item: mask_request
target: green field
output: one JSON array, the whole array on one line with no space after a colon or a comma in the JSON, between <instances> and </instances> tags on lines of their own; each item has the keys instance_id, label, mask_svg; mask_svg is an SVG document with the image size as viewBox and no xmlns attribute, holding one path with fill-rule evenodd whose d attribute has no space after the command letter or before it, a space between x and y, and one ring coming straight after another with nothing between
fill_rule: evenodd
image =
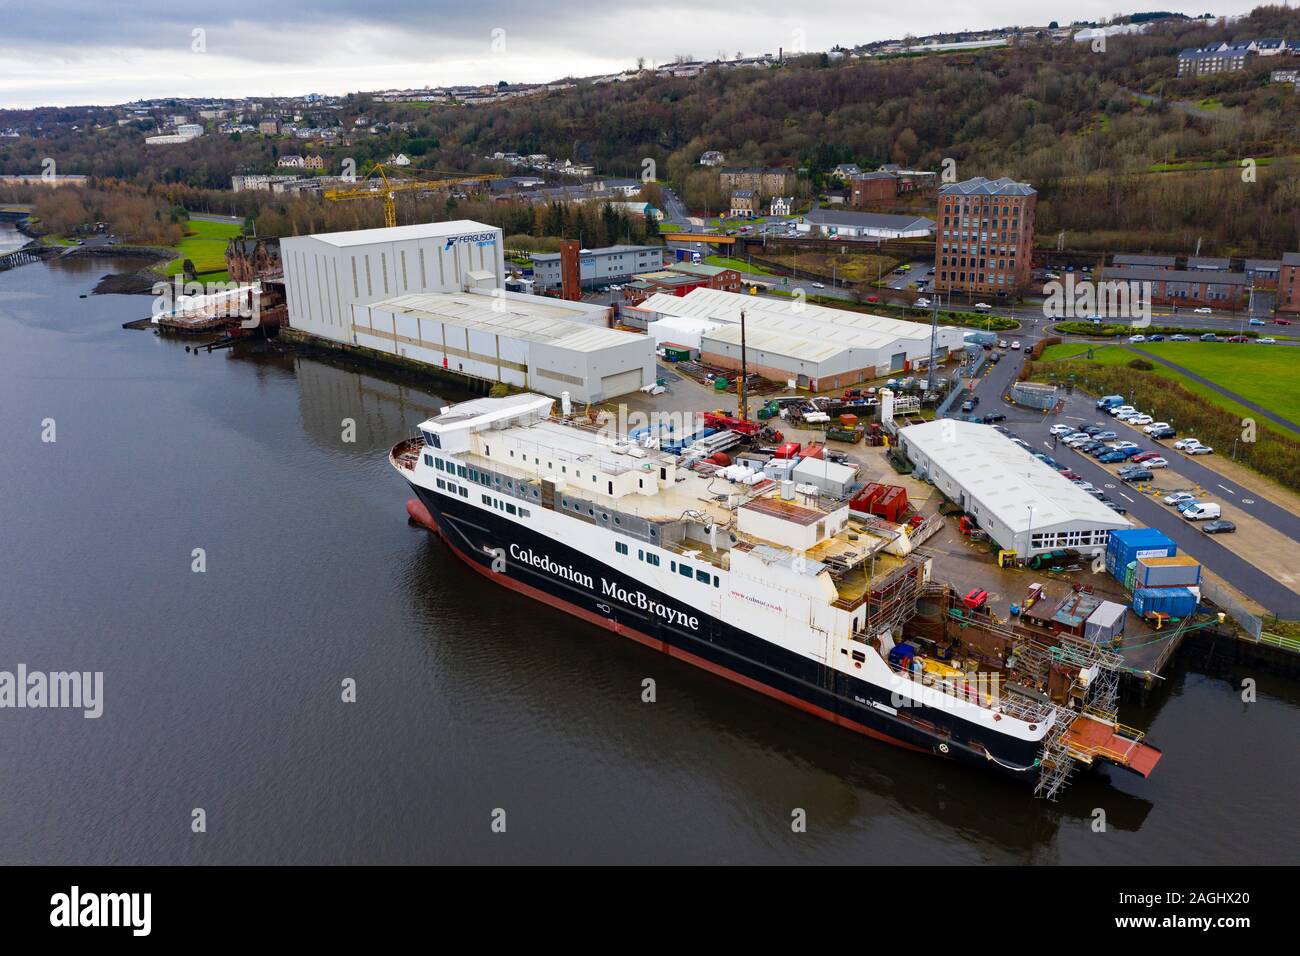
<instances>
[{"instance_id":1,"label":"green field","mask_svg":"<svg viewBox=\"0 0 1300 956\"><path fill-rule=\"evenodd\" d=\"M1241 397L1292 421L1300 421L1300 395L1295 388L1293 367L1296 360L1287 347L1234 343L1146 343L1131 349L1120 345L1092 345L1092 359L1087 359L1088 343L1065 343L1050 346L1044 350L1041 362L1064 362L1076 358L1082 365L1089 362L1108 367L1125 367L1143 352L1174 362ZM1156 362L1152 371L1134 374L1154 375L1175 383L1232 415L1242 418L1255 417L1255 412L1208 387ZM1300 435L1270 421L1266 426L1296 437Z\"/></svg>"},{"instance_id":2,"label":"green field","mask_svg":"<svg viewBox=\"0 0 1300 956\"><path fill-rule=\"evenodd\" d=\"M241 228L240 224L191 219L187 223L187 235L173 248L178 256L165 265L164 271L168 276L181 273L184 259L189 259L201 278L213 281L223 281L228 279L224 255L228 239L240 234Z\"/></svg>"},{"instance_id":3,"label":"green field","mask_svg":"<svg viewBox=\"0 0 1300 956\"><path fill-rule=\"evenodd\" d=\"M1163 343L1143 344L1137 348L1177 364L1262 407L1294 422L1300 421L1300 389L1295 388L1298 355L1292 354L1290 347L1232 343ZM1203 388L1192 383L1193 391Z\"/></svg>"}]
</instances>

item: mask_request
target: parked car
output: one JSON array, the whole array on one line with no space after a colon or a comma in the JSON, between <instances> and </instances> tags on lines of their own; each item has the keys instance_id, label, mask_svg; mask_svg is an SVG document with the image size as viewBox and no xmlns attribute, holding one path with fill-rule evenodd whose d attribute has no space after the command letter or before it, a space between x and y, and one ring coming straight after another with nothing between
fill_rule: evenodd
<instances>
[{"instance_id":1,"label":"parked car","mask_svg":"<svg viewBox=\"0 0 1300 956\"><path fill-rule=\"evenodd\" d=\"M1148 451L1137 454L1130 459L1136 463L1140 463L1144 461L1159 457L1159 453L1154 451Z\"/></svg>"},{"instance_id":2,"label":"parked car","mask_svg":"<svg viewBox=\"0 0 1300 956\"><path fill-rule=\"evenodd\" d=\"M1198 444L1186 450L1186 454L1191 455L1206 455L1213 454L1213 448L1202 444Z\"/></svg>"},{"instance_id":3,"label":"parked car","mask_svg":"<svg viewBox=\"0 0 1300 956\"><path fill-rule=\"evenodd\" d=\"M1251 341L1249 337L1242 334L1231 336L1224 340L1231 343L1248 343Z\"/></svg>"},{"instance_id":4,"label":"parked car","mask_svg":"<svg viewBox=\"0 0 1300 956\"><path fill-rule=\"evenodd\" d=\"M1111 443L1111 447L1116 450L1122 450L1131 449L1138 450L1139 446L1134 442L1126 440L1122 440Z\"/></svg>"},{"instance_id":5,"label":"parked car","mask_svg":"<svg viewBox=\"0 0 1300 956\"><path fill-rule=\"evenodd\" d=\"M1163 334L1156 333L1148 337L1148 342L1160 342L1165 340L1166 336Z\"/></svg>"},{"instance_id":6,"label":"parked car","mask_svg":"<svg viewBox=\"0 0 1300 956\"><path fill-rule=\"evenodd\" d=\"M1205 333L1200 336L1200 340L1204 342L1212 342L1219 341L1219 337L1214 333Z\"/></svg>"},{"instance_id":7,"label":"parked car","mask_svg":"<svg viewBox=\"0 0 1300 956\"><path fill-rule=\"evenodd\" d=\"M1006 420L1006 415L1001 413L995 413L984 416L984 422L987 424L991 424L997 422L1001 422Z\"/></svg>"},{"instance_id":8,"label":"parked car","mask_svg":"<svg viewBox=\"0 0 1300 956\"><path fill-rule=\"evenodd\" d=\"M975 310L984 311L990 310L992 306L986 303L981 302L974 305Z\"/></svg>"},{"instance_id":9,"label":"parked car","mask_svg":"<svg viewBox=\"0 0 1300 956\"><path fill-rule=\"evenodd\" d=\"M1144 426L1152 422L1151 416L1144 414L1140 414L1135 416L1131 416L1127 421L1127 423L1133 426Z\"/></svg>"},{"instance_id":10,"label":"parked car","mask_svg":"<svg viewBox=\"0 0 1300 956\"><path fill-rule=\"evenodd\" d=\"M1137 334L1139 335L1133 335L1128 338L1129 343L1133 344L1137 344L1142 343L1146 341L1146 335Z\"/></svg>"},{"instance_id":11,"label":"parked car","mask_svg":"<svg viewBox=\"0 0 1300 956\"><path fill-rule=\"evenodd\" d=\"M1192 500L1181 502L1176 505L1176 509L1180 514L1184 514L1188 509L1199 506L1206 503L1195 499Z\"/></svg>"},{"instance_id":12,"label":"parked car","mask_svg":"<svg viewBox=\"0 0 1300 956\"><path fill-rule=\"evenodd\" d=\"M1021 347L1021 343L1017 340L1011 340L1011 350L1019 350Z\"/></svg>"},{"instance_id":13,"label":"parked car","mask_svg":"<svg viewBox=\"0 0 1300 956\"><path fill-rule=\"evenodd\" d=\"M1197 521L1221 518L1221 506L1216 503L1203 503L1192 506L1183 512L1183 519L1190 521Z\"/></svg>"},{"instance_id":14,"label":"parked car","mask_svg":"<svg viewBox=\"0 0 1300 956\"><path fill-rule=\"evenodd\" d=\"M1191 337L1183 334L1175 334L1170 337L1170 341L1177 342L1187 342L1191 341Z\"/></svg>"},{"instance_id":15,"label":"parked car","mask_svg":"<svg viewBox=\"0 0 1300 956\"><path fill-rule=\"evenodd\" d=\"M992 352L989 358L990 364L996 364L1000 361L1001 355L997 352Z\"/></svg>"},{"instance_id":16,"label":"parked car","mask_svg":"<svg viewBox=\"0 0 1300 956\"><path fill-rule=\"evenodd\" d=\"M1115 451L1111 450L1098 456L1098 461L1105 464L1114 463L1127 460L1127 456L1121 451Z\"/></svg>"},{"instance_id":17,"label":"parked car","mask_svg":"<svg viewBox=\"0 0 1300 956\"><path fill-rule=\"evenodd\" d=\"M998 347L1002 349L1006 349L1010 346L1007 340L1004 339L999 341Z\"/></svg>"},{"instance_id":18,"label":"parked car","mask_svg":"<svg viewBox=\"0 0 1300 956\"><path fill-rule=\"evenodd\" d=\"M1185 451L1192 447L1200 444L1200 440L1193 437L1188 437L1175 442L1173 447L1177 450Z\"/></svg>"},{"instance_id":19,"label":"parked car","mask_svg":"<svg viewBox=\"0 0 1300 956\"><path fill-rule=\"evenodd\" d=\"M1276 344L1277 340L1270 336L1268 337L1264 337L1257 339L1257 344Z\"/></svg>"},{"instance_id":20,"label":"parked car","mask_svg":"<svg viewBox=\"0 0 1300 956\"><path fill-rule=\"evenodd\" d=\"M814 289L824 289L827 287L823 283L817 282L810 283Z\"/></svg>"},{"instance_id":21,"label":"parked car","mask_svg":"<svg viewBox=\"0 0 1300 956\"><path fill-rule=\"evenodd\" d=\"M1111 413L1112 417L1118 418L1123 415L1133 414L1137 414L1137 409L1132 406L1120 406L1120 407L1112 410Z\"/></svg>"},{"instance_id":22,"label":"parked car","mask_svg":"<svg viewBox=\"0 0 1300 956\"><path fill-rule=\"evenodd\" d=\"M1117 513L1122 515L1127 513L1127 509L1122 505L1108 498L1099 499L1101 503Z\"/></svg>"},{"instance_id":23,"label":"parked car","mask_svg":"<svg viewBox=\"0 0 1300 956\"><path fill-rule=\"evenodd\" d=\"M1134 456L1140 453L1141 449L1136 446L1115 449L1120 453L1123 454L1126 460L1130 460Z\"/></svg>"},{"instance_id":24,"label":"parked car","mask_svg":"<svg viewBox=\"0 0 1300 956\"><path fill-rule=\"evenodd\" d=\"M1291 319L1280 318L1276 318L1273 320L1275 324L1284 325L1288 325L1292 324Z\"/></svg>"},{"instance_id":25,"label":"parked car","mask_svg":"<svg viewBox=\"0 0 1300 956\"><path fill-rule=\"evenodd\" d=\"M1079 445L1076 450L1084 454L1091 454L1100 449L1106 448L1105 443L1093 440L1089 442Z\"/></svg>"},{"instance_id":26,"label":"parked car","mask_svg":"<svg viewBox=\"0 0 1300 956\"><path fill-rule=\"evenodd\" d=\"M916 300L915 305L919 308L925 308L930 306L931 302L927 298L921 297Z\"/></svg>"},{"instance_id":27,"label":"parked car","mask_svg":"<svg viewBox=\"0 0 1300 956\"><path fill-rule=\"evenodd\" d=\"M1213 314L1213 309L1206 307L1195 308L1194 313L1197 314L1203 314L1208 315Z\"/></svg>"},{"instance_id":28,"label":"parked car","mask_svg":"<svg viewBox=\"0 0 1300 956\"><path fill-rule=\"evenodd\" d=\"M1226 533L1235 532L1236 528L1235 523L1229 520L1223 519L1209 520L1201 529L1204 533L1209 534Z\"/></svg>"},{"instance_id":29,"label":"parked car","mask_svg":"<svg viewBox=\"0 0 1300 956\"><path fill-rule=\"evenodd\" d=\"M1177 433L1175 429L1171 426L1166 425L1149 433L1152 438L1157 440L1171 438L1175 437Z\"/></svg>"},{"instance_id":30,"label":"parked car","mask_svg":"<svg viewBox=\"0 0 1300 956\"><path fill-rule=\"evenodd\" d=\"M1176 506L1183 503L1195 500L1195 496L1187 492L1175 492L1166 496L1163 500L1163 504Z\"/></svg>"},{"instance_id":31,"label":"parked car","mask_svg":"<svg viewBox=\"0 0 1300 956\"><path fill-rule=\"evenodd\" d=\"M1073 426L1062 424L1058 424L1052 426L1049 430L1049 434L1057 436L1062 436L1075 433Z\"/></svg>"},{"instance_id":32,"label":"parked car","mask_svg":"<svg viewBox=\"0 0 1300 956\"><path fill-rule=\"evenodd\" d=\"M1167 422L1155 422L1148 425L1143 428L1144 433L1149 434L1162 429L1170 427Z\"/></svg>"},{"instance_id":33,"label":"parked car","mask_svg":"<svg viewBox=\"0 0 1300 956\"><path fill-rule=\"evenodd\" d=\"M970 401L966 401L960 406L960 411L964 413L969 413L973 412L974 408L974 404Z\"/></svg>"},{"instance_id":34,"label":"parked car","mask_svg":"<svg viewBox=\"0 0 1300 956\"><path fill-rule=\"evenodd\" d=\"M1078 480L1082 477L1075 472L1067 468L1060 473L1069 480L1073 482Z\"/></svg>"},{"instance_id":35,"label":"parked car","mask_svg":"<svg viewBox=\"0 0 1300 956\"><path fill-rule=\"evenodd\" d=\"M1144 460L1144 464L1149 468L1154 469L1164 468L1168 467L1168 460L1162 457L1155 457Z\"/></svg>"},{"instance_id":36,"label":"parked car","mask_svg":"<svg viewBox=\"0 0 1300 956\"><path fill-rule=\"evenodd\" d=\"M1153 473L1147 469L1138 469L1124 475L1122 480L1127 482L1148 481L1153 479Z\"/></svg>"},{"instance_id":37,"label":"parked car","mask_svg":"<svg viewBox=\"0 0 1300 956\"><path fill-rule=\"evenodd\" d=\"M1252 326L1262 326L1266 324L1264 320L1260 318L1256 317L1250 317L1248 324Z\"/></svg>"},{"instance_id":38,"label":"parked car","mask_svg":"<svg viewBox=\"0 0 1300 956\"><path fill-rule=\"evenodd\" d=\"M1107 430L1094 434L1093 438L1100 442L1105 442L1113 440L1118 437L1117 432Z\"/></svg>"}]
</instances>

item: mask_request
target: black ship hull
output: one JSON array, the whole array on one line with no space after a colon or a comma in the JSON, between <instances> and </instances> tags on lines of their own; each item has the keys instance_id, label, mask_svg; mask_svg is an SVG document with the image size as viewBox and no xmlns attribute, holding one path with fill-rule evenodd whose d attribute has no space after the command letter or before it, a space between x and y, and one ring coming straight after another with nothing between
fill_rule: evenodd
<instances>
[{"instance_id":1,"label":"black ship hull","mask_svg":"<svg viewBox=\"0 0 1300 956\"><path fill-rule=\"evenodd\" d=\"M693 607L689 607L577 549L485 509L412 484L440 536L462 560L493 581L621 635L722 676L843 727L901 747L990 768L1031 784L1036 778L1039 743L988 731L946 710L927 706L895 707L887 690L765 641ZM640 602L619 601L618 595L646 595L653 610L641 610ZM551 564L540 567L516 555L546 555ZM557 567L565 568L565 577L553 573Z\"/></svg>"}]
</instances>

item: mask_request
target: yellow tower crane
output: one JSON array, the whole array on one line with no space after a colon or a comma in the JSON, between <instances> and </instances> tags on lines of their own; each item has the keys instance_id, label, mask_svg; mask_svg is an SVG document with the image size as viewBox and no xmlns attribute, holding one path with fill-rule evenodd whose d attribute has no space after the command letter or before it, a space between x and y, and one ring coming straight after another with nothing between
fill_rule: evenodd
<instances>
[{"instance_id":1,"label":"yellow tower crane","mask_svg":"<svg viewBox=\"0 0 1300 956\"><path fill-rule=\"evenodd\" d=\"M385 226L396 227L396 192L438 189L466 183L481 182L503 178L498 175L490 174L423 180L390 179L384 164L377 164L369 175L352 187L328 189L323 193L330 201L346 201L382 198L384 206Z\"/></svg>"}]
</instances>

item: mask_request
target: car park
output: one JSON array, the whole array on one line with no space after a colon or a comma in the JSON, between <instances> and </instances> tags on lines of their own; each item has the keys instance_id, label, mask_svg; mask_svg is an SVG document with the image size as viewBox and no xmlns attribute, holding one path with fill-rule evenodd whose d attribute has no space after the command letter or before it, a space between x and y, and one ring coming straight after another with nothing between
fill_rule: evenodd
<instances>
[{"instance_id":1,"label":"car park","mask_svg":"<svg viewBox=\"0 0 1300 956\"><path fill-rule=\"evenodd\" d=\"M1206 534L1229 533L1236 531L1235 522L1221 518L1208 521L1200 528Z\"/></svg>"},{"instance_id":2,"label":"car park","mask_svg":"<svg viewBox=\"0 0 1300 956\"><path fill-rule=\"evenodd\" d=\"M1176 506L1183 503L1195 500L1195 496L1187 492L1175 492L1164 497L1163 504Z\"/></svg>"}]
</instances>

